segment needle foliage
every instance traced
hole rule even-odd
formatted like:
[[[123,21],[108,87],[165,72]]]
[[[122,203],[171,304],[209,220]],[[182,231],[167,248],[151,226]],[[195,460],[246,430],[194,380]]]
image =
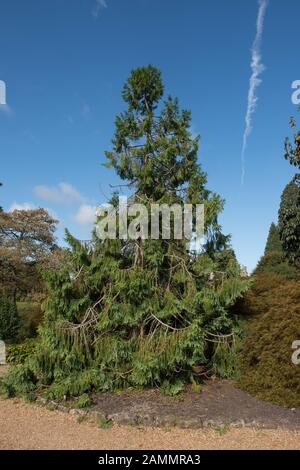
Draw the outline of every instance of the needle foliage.
[[[171,97],[163,98],[164,88],[160,71],[151,65],[133,70],[123,89],[124,111],[116,117],[112,149],[106,153],[107,163],[124,182],[135,201],[144,204],[150,212],[150,204],[205,204],[205,243],[201,251],[192,250],[185,240],[177,240],[172,233],[169,239],[100,240],[94,233],[93,244],[83,244],[67,233],[66,237],[70,247],[68,261],[60,270],[46,272],[49,295],[44,307],[44,318],[35,352],[22,367],[11,371],[6,380],[6,386],[11,394],[46,386],[48,396],[59,398],[87,393],[93,390],[114,390],[130,386],[139,387],[158,386],[171,394],[180,391],[185,383],[198,381],[201,366],[225,376],[233,371],[229,356],[239,324],[238,319],[229,309],[248,287],[249,282],[240,278],[240,268],[229,246],[229,237],[223,234],[217,218],[223,207],[223,199],[206,188],[206,175],[198,164],[199,137],[194,137],[190,131],[191,113],[180,109],[178,100]]]

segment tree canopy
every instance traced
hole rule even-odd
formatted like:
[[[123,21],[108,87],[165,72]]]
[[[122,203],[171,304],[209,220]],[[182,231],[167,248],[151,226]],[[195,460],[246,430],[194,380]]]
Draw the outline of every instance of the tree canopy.
[[[279,212],[279,231],[284,253],[287,259],[298,267],[300,266],[300,186],[300,174],[297,172],[291,182],[287,185],[282,194]],[[292,117],[290,123],[294,134],[292,140],[286,137],[285,144],[285,159],[289,161],[291,165],[295,166],[300,171],[300,131],[296,131],[296,120]]]
[[[290,262],[300,268],[300,188],[298,184],[295,180],[292,180],[285,188],[282,194],[279,212],[279,231],[282,244],[283,250],[287,258]]]
[[[32,284],[33,278],[37,281],[36,270],[37,264],[41,265],[45,264],[56,247],[54,233],[56,227],[57,221],[50,216],[46,210],[42,209],[37,209],[33,210],[15,210],[12,212],[0,212],[0,268],[1,280],[0,287],[8,294],[15,293],[17,289],[22,290],[29,280]]]

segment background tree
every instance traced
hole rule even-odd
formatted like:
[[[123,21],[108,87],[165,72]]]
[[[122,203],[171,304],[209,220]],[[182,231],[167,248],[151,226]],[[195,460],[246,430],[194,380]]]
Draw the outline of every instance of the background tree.
[[[179,392],[185,383],[197,380],[197,367],[201,364],[225,375],[232,372],[231,352],[234,334],[239,328],[238,320],[228,309],[248,287],[248,282],[240,280],[240,268],[228,246],[229,238],[222,233],[217,217],[224,206],[221,198],[206,188],[206,176],[197,163],[199,138],[193,138],[190,130],[191,112],[180,110],[178,100],[169,97],[163,102],[163,85],[160,72],[153,65],[133,70],[123,90],[123,96],[127,109],[116,117],[116,127],[112,150],[106,153],[108,165],[114,169],[131,191],[133,199],[145,205],[149,212],[151,203],[205,204],[205,231],[206,243],[201,253],[193,253],[188,249],[187,240],[176,240],[172,231],[170,239],[100,240],[95,237],[93,245],[85,246],[67,233],[67,239],[70,245],[71,267],[67,266],[59,272],[50,271],[47,275],[49,293],[37,348],[26,364],[8,376],[6,385],[12,394],[47,384],[49,396],[61,398],[65,395],[77,395],[94,389],[108,390],[130,386],[159,386],[170,393]]]
[[[282,243],[282,247],[286,257],[290,262],[300,268],[300,189],[297,181],[295,179],[289,183],[284,190],[281,197],[281,202],[279,212],[279,232]]]
[[[287,260],[283,251],[280,236],[279,228],[275,223],[271,223],[265,248],[264,255],[260,259],[253,273],[257,276],[266,273],[275,274],[287,277],[288,278],[297,278],[299,274],[296,268]],[[257,282],[260,283],[260,278],[257,278]]]
[[[300,190],[299,186],[300,180],[300,174],[296,173],[292,181],[287,185],[282,194],[281,199],[281,203],[279,211],[279,231],[283,249],[285,255],[289,261],[299,267],[300,265]],[[293,138],[293,143],[291,143],[290,139],[286,137],[285,144],[285,157],[290,163],[298,169],[300,169],[300,131],[295,131]],[[291,118],[291,127],[294,131],[296,128],[296,123],[294,118]]]
[[[28,283],[36,288],[41,287],[42,281],[37,269],[38,266],[46,265],[49,258],[55,249],[55,241],[54,232],[56,227],[57,221],[50,216],[46,210],[42,209],[34,210],[16,210],[12,212],[0,212],[0,272],[1,280],[0,287],[5,293],[16,297],[17,290],[21,291],[28,290]]]
[[[275,252],[282,253],[282,247],[280,239],[280,236],[279,232],[278,227],[273,221],[270,226],[270,227],[266,244],[264,254]]]
[[[291,142],[290,138],[287,137],[285,140],[285,159],[289,161],[291,165],[295,166],[296,168],[300,169],[300,131],[296,131],[296,121],[294,117],[293,116],[290,120],[290,125],[292,130],[294,130],[294,134],[292,139],[293,143]]]

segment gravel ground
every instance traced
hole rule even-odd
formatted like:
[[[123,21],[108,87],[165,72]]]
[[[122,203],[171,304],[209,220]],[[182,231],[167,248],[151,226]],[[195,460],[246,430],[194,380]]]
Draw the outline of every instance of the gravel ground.
[[[99,429],[96,424],[86,422],[78,423],[75,417],[58,411],[50,411],[37,405],[27,404],[19,400],[6,400],[0,399],[0,449],[90,449],[103,450],[148,449],[177,450],[184,449],[188,450],[197,449],[300,449],[300,431],[292,431],[280,429],[274,430],[237,429],[223,430],[188,430],[175,428],[167,429],[128,427],[116,425],[108,429]]]

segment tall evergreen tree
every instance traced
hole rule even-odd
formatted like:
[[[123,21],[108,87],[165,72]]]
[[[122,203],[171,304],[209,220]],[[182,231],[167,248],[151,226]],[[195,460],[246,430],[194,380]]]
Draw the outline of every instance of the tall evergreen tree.
[[[286,186],[282,194],[279,212],[279,231],[283,249],[286,257],[290,262],[300,268],[300,188],[298,182],[294,179]]]
[[[268,253],[276,252],[278,253],[282,253],[282,248],[279,233],[278,226],[272,222],[270,226],[266,245],[265,250],[265,255]]]
[[[287,185],[282,194],[279,212],[279,229],[283,250],[288,260],[299,267],[300,265],[300,186],[300,173],[296,173],[292,181]],[[295,166],[300,171],[300,131],[295,131],[296,127],[296,121],[292,116],[290,124],[293,131],[294,129],[293,142],[287,137],[285,141],[285,159],[289,161],[291,165]]]
[[[259,274],[270,273],[277,274],[289,278],[298,278],[298,271],[294,266],[290,264],[285,255],[282,246],[278,225],[272,223],[270,227],[268,236],[265,248],[264,255],[260,259],[255,269],[254,273],[255,275]]]
[[[264,254],[266,254],[265,255],[269,253],[274,252],[282,253],[282,249],[279,232],[278,227],[273,221],[270,226]]]
[[[161,386],[166,390],[179,391],[184,383],[197,378],[197,365],[207,365],[217,371],[220,365],[225,376],[231,367],[230,350],[234,334],[238,327],[237,318],[229,312],[229,308],[248,287],[248,282],[240,279],[240,267],[228,245],[229,237],[223,235],[217,218],[223,207],[222,198],[206,189],[206,176],[197,163],[199,138],[193,138],[190,130],[191,112],[180,110],[178,100],[169,97],[163,102],[163,85],[160,72],[153,65],[133,70],[123,90],[123,96],[127,109],[116,117],[116,128],[111,151],[107,152],[108,166],[112,167],[131,190],[134,200],[144,204],[149,212],[151,203],[205,204],[205,245],[201,254],[193,253],[187,249],[187,240],[176,240],[173,233],[170,239],[100,240],[95,236],[93,245],[85,246],[67,233],[67,239],[71,247],[69,264],[65,264],[60,271],[48,272],[49,296],[45,310],[45,318],[36,352],[23,367],[7,376],[10,390],[19,391],[41,385],[49,384],[48,394],[54,397],[84,393],[92,389],[106,390],[129,386]]]

